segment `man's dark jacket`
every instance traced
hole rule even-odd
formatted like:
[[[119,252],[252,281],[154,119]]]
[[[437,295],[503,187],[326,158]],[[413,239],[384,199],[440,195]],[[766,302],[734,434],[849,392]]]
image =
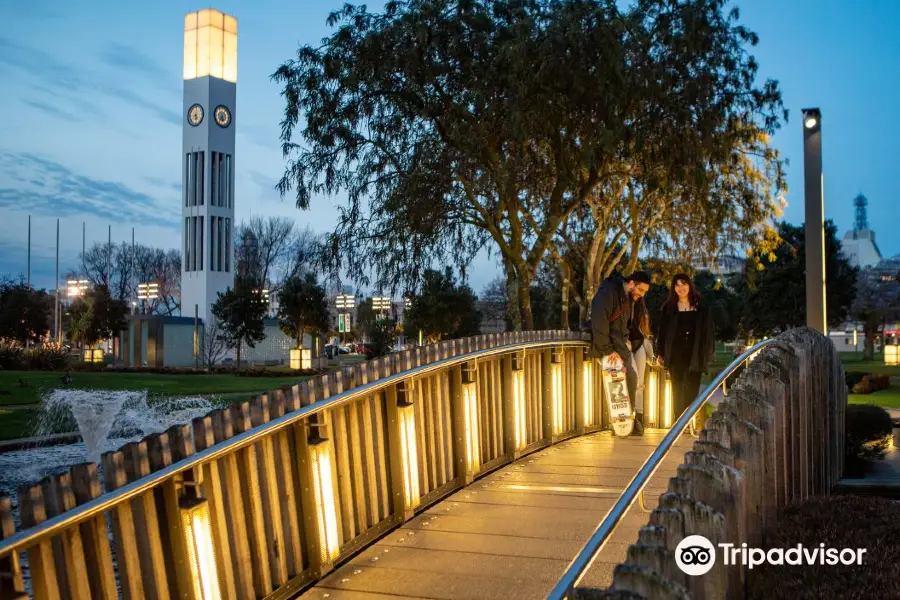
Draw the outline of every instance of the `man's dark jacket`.
[[[592,301],[591,310],[591,323],[592,341],[591,356],[595,358],[601,358],[616,351],[626,362],[630,352],[625,342],[629,337],[629,323],[632,307],[632,302],[625,292],[623,279],[616,277],[610,277],[599,288]]]

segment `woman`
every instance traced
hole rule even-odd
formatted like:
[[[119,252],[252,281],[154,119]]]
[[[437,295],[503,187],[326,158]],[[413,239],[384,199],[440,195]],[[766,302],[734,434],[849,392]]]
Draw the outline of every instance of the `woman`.
[[[715,328],[710,307],[702,300],[692,281],[685,273],[674,277],[661,311],[660,326],[655,348],[660,364],[670,371],[672,383],[673,418],[677,419],[699,394],[701,378],[714,354],[715,344]],[[701,429],[705,418],[704,409],[697,412],[697,428]]]
[[[634,400],[636,426],[635,430],[638,435],[643,434],[643,401],[645,385],[645,368],[647,363],[653,361],[653,349],[650,340],[651,334],[649,312],[642,297],[634,306],[634,313],[629,330],[629,340],[634,364],[633,366],[637,376],[637,383]]]

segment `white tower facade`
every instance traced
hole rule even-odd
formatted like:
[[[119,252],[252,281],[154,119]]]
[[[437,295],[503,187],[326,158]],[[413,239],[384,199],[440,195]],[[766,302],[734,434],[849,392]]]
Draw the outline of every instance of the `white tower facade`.
[[[183,190],[181,308],[181,316],[192,317],[196,308],[200,318],[208,322],[218,292],[225,292],[234,282],[234,254],[233,243],[234,213],[236,88],[237,72],[237,20],[214,9],[205,9],[186,15],[184,31],[184,66],[182,180]]]

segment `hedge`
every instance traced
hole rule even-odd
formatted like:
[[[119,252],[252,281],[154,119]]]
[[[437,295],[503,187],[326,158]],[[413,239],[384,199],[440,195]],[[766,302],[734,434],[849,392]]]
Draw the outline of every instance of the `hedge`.
[[[824,543],[826,549],[866,549],[861,565],[788,565],[761,565],[748,571],[747,600],[866,600],[900,597],[900,503],[886,498],[854,496],[832,496],[811,499],[801,504],[787,507],[778,521],[768,532],[770,536],[763,549],[781,548],[787,550],[800,544],[811,552]]]
[[[864,404],[851,404],[846,407],[845,420],[845,470],[844,475],[848,477],[862,477],[872,462],[883,459],[889,443],[893,428],[893,422],[888,412],[882,407]]]

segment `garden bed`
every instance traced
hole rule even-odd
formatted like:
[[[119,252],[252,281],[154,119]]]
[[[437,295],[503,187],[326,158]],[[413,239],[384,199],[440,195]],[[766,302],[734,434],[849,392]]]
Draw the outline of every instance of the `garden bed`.
[[[790,549],[800,544],[811,551],[820,547],[840,549],[866,549],[861,565],[788,565],[761,565],[749,571],[747,599],[752,600],[828,600],[832,599],[865,600],[900,597],[900,513],[900,502],[883,498],[851,496],[834,496],[810,499],[802,504],[786,508],[780,519],[770,530],[770,538],[763,549],[779,548]]]

